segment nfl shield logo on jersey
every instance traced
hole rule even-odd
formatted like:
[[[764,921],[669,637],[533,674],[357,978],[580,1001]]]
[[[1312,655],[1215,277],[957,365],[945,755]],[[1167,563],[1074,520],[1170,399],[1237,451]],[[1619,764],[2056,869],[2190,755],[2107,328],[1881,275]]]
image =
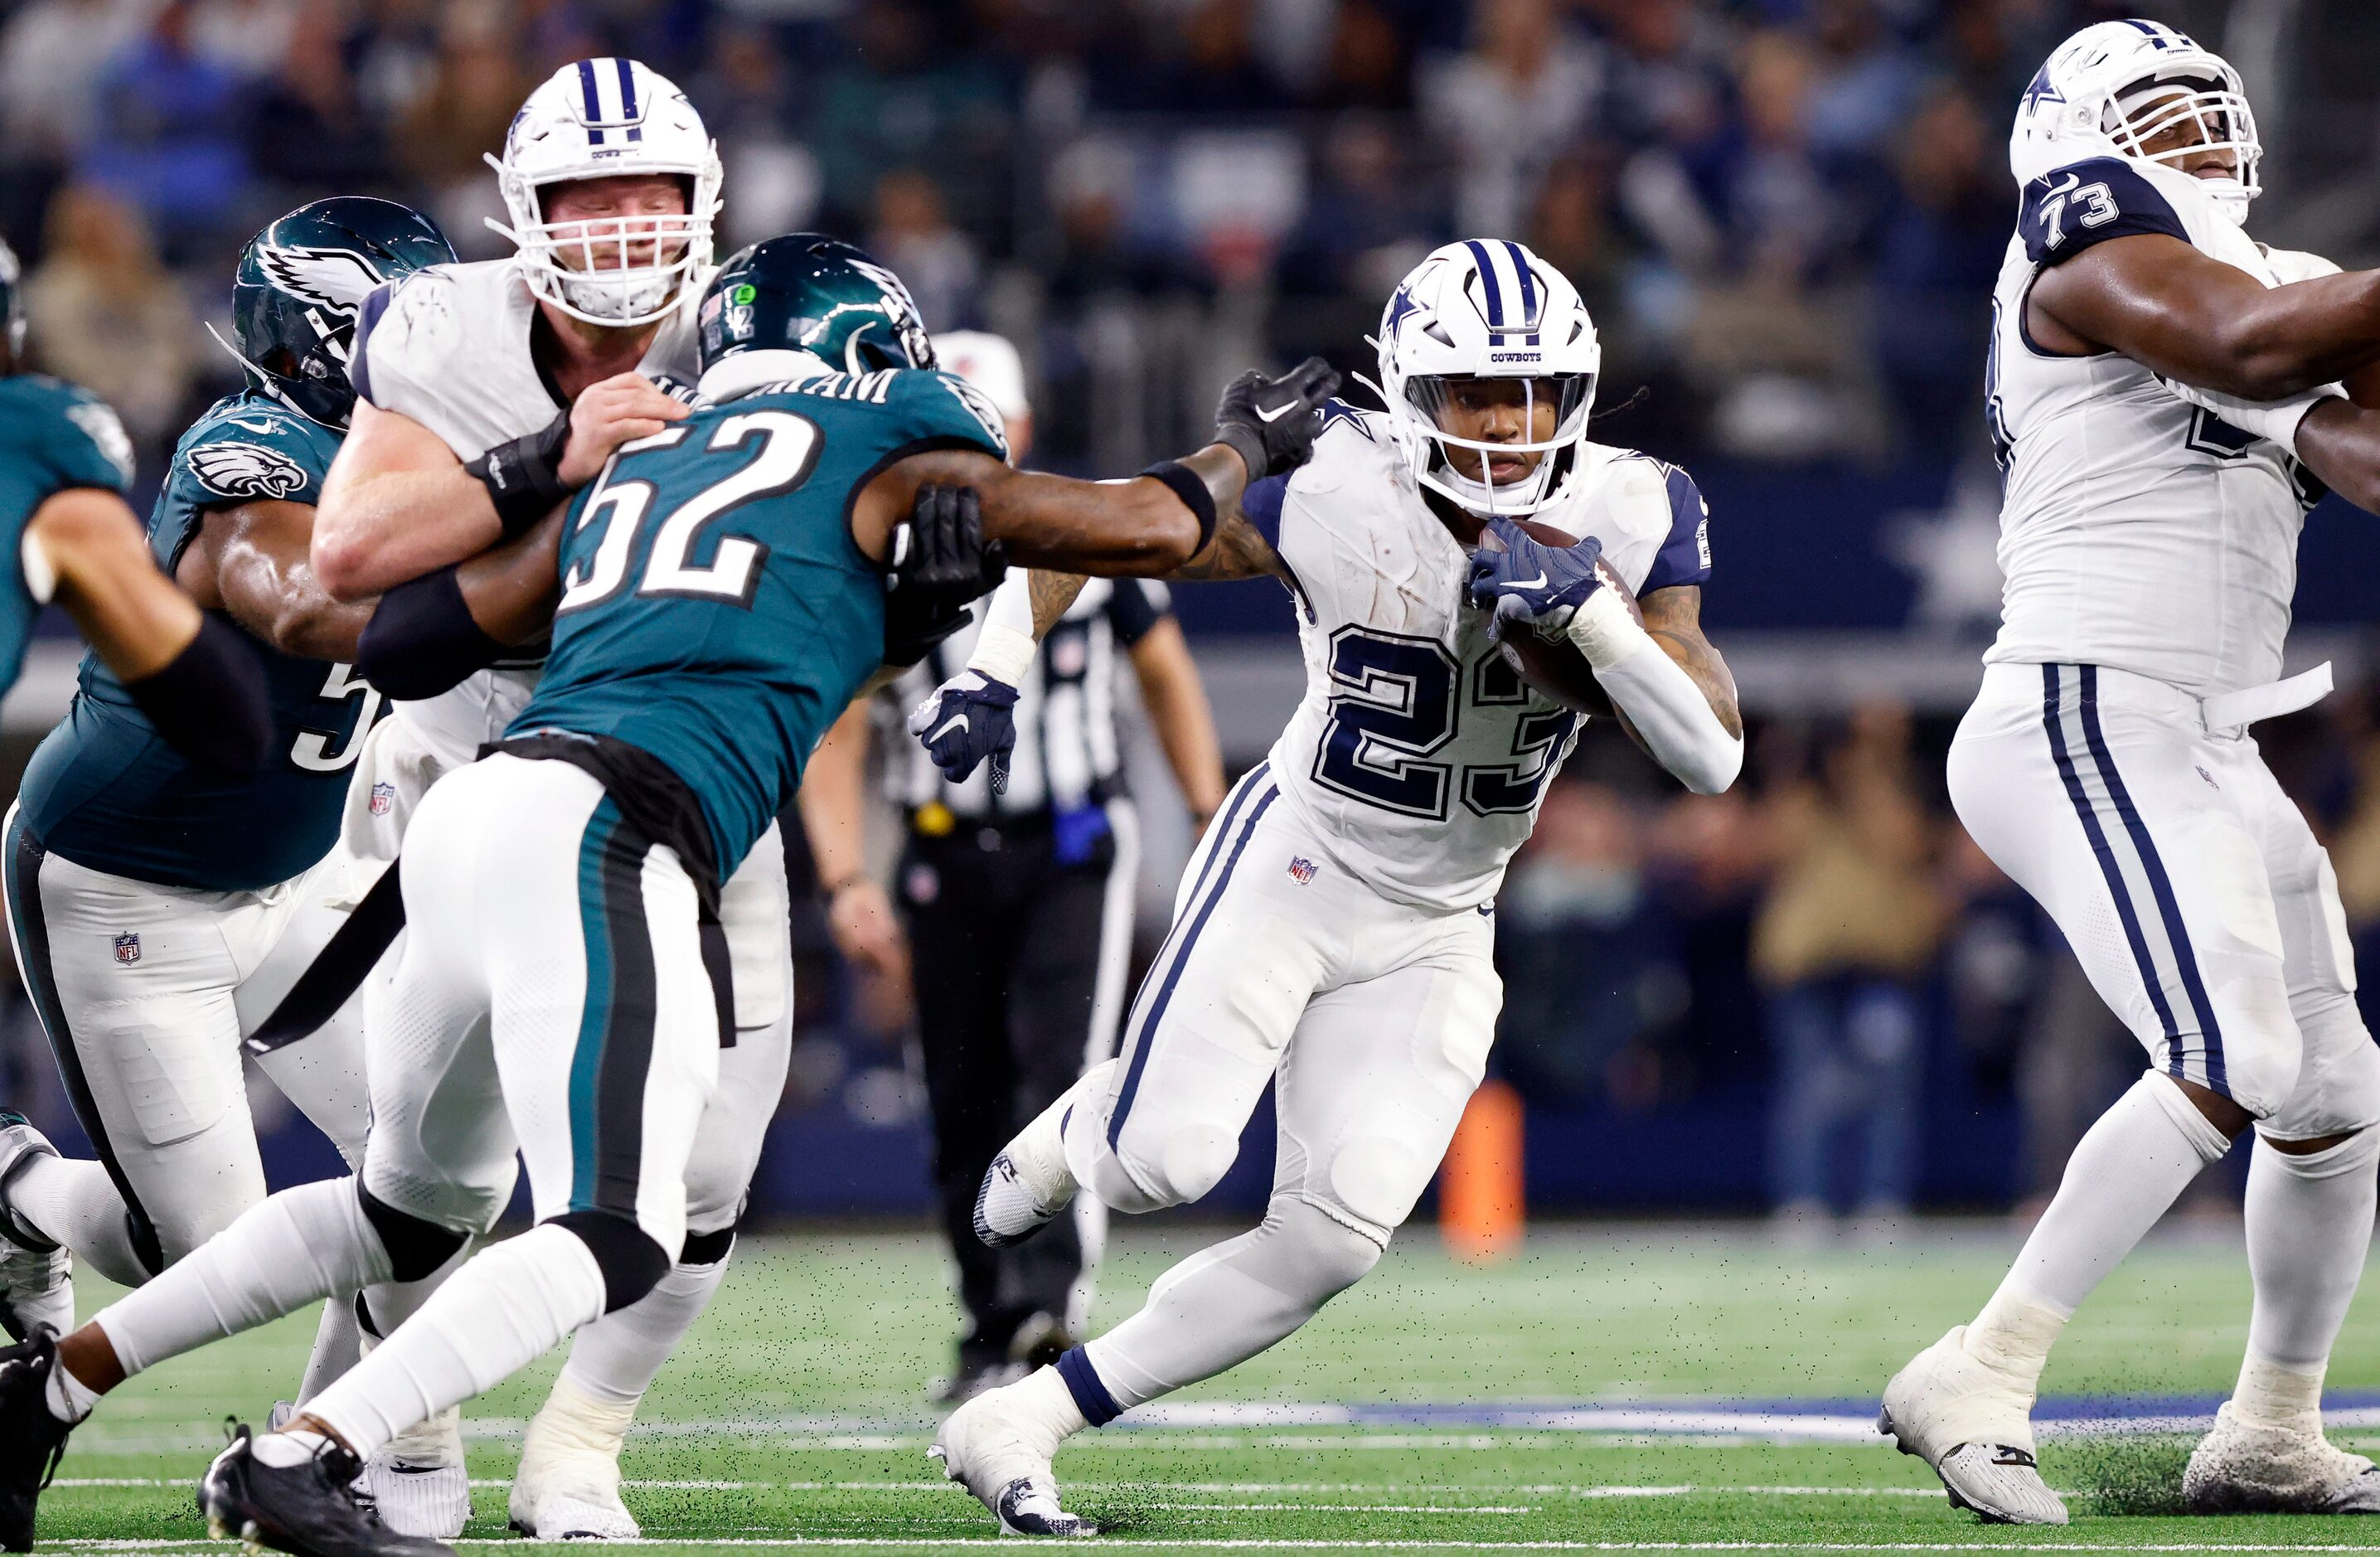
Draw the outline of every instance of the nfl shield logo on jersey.
[[[370,788],[368,803],[369,813],[375,818],[388,815],[393,809],[394,785],[388,782],[376,782]]]
[[[140,940],[138,932],[126,932],[114,935],[113,943],[115,960],[120,965],[128,966],[139,963],[141,956]]]
[[[1288,874],[1300,885],[1309,884],[1316,876],[1318,867],[1314,861],[1301,857],[1293,857],[1288,868]]]

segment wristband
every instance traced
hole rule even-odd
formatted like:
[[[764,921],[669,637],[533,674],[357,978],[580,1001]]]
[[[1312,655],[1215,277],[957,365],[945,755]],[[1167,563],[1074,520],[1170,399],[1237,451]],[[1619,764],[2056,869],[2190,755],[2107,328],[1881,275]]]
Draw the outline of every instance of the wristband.
[[[1215,441],[1230,448],[1240,456],[1247,470],[1249,482],[1262,479],[1270,473],[1271,461],[1259,435],[1245,426],[1234,422],[1221,424],[1216,429]]]
[[[506,540],[514,539],[532,528],[571,493],[559,475],[559,465],[570,434],[570,413],[565,410],[541,431],[495,445],[464,466],[465,470],[487,488]]]
[[[1199,525],[1198,543],[1191,554],[1195,556],[1204,551],[1214,536],[1218,524],[1218,513],[1214,497],[1203,480],[1177,460],[1167,460],[1148,467],[1138,474],[1156,479],[1166,484],[1195,516]],[[1252,480],[1260,465],[1252,461],[1249,466]]]
[[[965,668],[988,679],[1014,687],[1023,685],[1038,648],[1035,639],[995,621],[987,621],[978,637],[977,644]]]

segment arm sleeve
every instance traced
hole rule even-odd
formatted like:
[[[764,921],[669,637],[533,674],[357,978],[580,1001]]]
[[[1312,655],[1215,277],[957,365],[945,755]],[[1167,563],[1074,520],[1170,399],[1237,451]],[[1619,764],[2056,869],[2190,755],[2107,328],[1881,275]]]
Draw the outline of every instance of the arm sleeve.
[[[484,632],[472,617],[460,588],[457,566],[450,566],[391,589],[381,598],[359,639],[354,668],[371,685],[390,698],[417,701],[443,693],[501,657],[504,647]]]
[[[1170,596],[1163,583],[1136,578],[1120,577],[1112,579],[1109,599],[1105,608],[1117,644],[1128,649],[1137,643],[1170,613]]]
[[[2094,158],[2061,168],[2026,184],[2022,191],[2018,229],[2031,262],[2038,265],[2057,265],[2099,243],[2116,237],[2161,233],[2189,244],[2192,240],[2180,214],[2143,173],[2119,158]]]

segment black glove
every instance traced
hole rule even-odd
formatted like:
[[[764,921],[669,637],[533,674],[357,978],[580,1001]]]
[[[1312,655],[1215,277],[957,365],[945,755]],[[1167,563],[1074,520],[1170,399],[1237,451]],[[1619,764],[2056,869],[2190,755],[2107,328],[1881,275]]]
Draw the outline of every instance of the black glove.
[[[1255,369],[1245,372],[1226,387],[1218,407],[1216,441],[1231,446],[1245,462],[1251,481],[1293,470],[1306,461],[1322,423],[1321,405],[1337,391],[1342,379],[1320,357],[1313,357],[1281,377],[1272,378]]]
[[[1005,543],[982,539],[979,497],[972,488],[927,482],[917,490],[910,517],[893,533],[892,567],[888,575],[884,663],[911,665],[970,620],[969,602],[997,588],[1005,573]]]

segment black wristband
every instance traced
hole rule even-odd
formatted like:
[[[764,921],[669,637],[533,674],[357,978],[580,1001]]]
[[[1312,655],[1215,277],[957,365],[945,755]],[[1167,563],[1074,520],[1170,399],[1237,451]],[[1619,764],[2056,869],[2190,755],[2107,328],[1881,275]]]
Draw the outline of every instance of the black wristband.
[[[1211,542],[1218,525],[1218,514],[1214,497],[1202,479],[1178,460],[1167,460],[1148,467],[1138,474],[1163,481],[1196,517],[1199,527],[1198,543],[1191,554],[1195,557]]]
[[[1270,473],[1270,456],[1259,433],[1238,422],[1225,422],[1218,425],[1215,441],[1231,448],[1240,456],[1248,471],[1248,481],[1252,483]]]
[[[173,661],[152,675],[125,683],[128,693],[162,736],[177,750],[210,768],[232,773],[254,772],[267,758],[273,733],[261,661],[243,635],[214,615],[203,615],[199,632]]]
[[[450,566],[392,589],[382,597],[361,635],[353,665],[367,681],[390,698],[415,701],[443,693],[502,656],[505,647],[488,635],[472,617],[460,588],[457,566]]]
[[[463,468],[488,490],[506,538],[515,538],[531,529],[571,493],[559,476],[559,464],[569,438],[571,414],[565,410],[540,432],[493,446]]]

